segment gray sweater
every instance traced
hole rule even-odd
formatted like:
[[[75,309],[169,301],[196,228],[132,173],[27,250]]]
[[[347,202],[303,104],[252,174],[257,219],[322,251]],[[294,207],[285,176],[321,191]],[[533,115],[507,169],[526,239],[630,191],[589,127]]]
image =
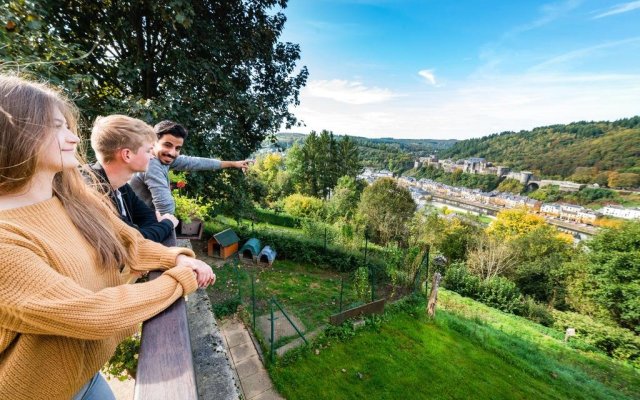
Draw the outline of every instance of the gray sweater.
[[[162,214],[168,213],[175,214],[175,203],[171,193],[168,174],[169,169],[180,171],[215,170],[222,168],[220,160],[207,158],[184,156],[177,157],[171,165],[164,165],[158,159],[154,158],[150,160],[148,170],[145,172],[135,174],[129,182],[131,186],[140,199],[144,201],[148,206]]]

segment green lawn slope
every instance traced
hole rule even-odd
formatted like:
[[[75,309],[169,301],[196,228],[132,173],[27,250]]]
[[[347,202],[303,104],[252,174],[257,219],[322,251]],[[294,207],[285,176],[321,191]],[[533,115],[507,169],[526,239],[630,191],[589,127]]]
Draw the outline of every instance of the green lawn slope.
[[[581,352],[562,342],[562,334],[517,317],[505,314],[446,291],[441,292],[441,308],[435,320],[429,320],[424,314],[424,303],[396,306],[396,311],[389,312],[383,321],[356,333],[352,338],[340,340],[335,337],[326,337],[314,345],[271,366],[270,373],[278,390],[289,400],[302,399],[627,399],[640,398],[640,373],[631,367],[597,354]]]

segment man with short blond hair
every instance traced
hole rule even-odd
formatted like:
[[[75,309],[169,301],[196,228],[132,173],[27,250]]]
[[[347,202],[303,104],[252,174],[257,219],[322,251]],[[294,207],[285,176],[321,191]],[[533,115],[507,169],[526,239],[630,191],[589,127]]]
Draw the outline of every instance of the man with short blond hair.
[[[165,214],[161,216],[148,207],[135,193],[127,182],[134,173],[146,171],[152,155],[152,150],[156,135],[151,127],[141,120],[122,115],[112,115],[105,117],[98,117],[94,123],[91,136],[91,145],[99,161],[90,166],[102,183],[100,190],[109,195],[118,212],[120,218],[128,224],[134,227],[146,238],[160,243],[172,236],[172,232],[178,222],[172,214]]]

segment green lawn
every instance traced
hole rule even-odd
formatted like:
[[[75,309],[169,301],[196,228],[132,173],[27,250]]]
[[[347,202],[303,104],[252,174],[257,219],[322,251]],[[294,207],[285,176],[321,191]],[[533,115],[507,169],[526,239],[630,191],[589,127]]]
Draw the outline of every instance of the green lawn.
[[[347,341],[327,339],[321,349],[318,344],[289,360],[285,359],[270,367],[270,373],[279,391],[288,399],[494,399],[609,399],[640,398],[640,375],[637,370],[604,357],[591,354],[583,354],[564,345],[560,352],[558,334],[548,335],[543,327],[539,332],[527,324],[536,325],[518,318],[508,321],[510,316],[486,322],[482,316],[494,318],[493,314],[483,309],[471,318],[456,311],[440,310],[435,321],[428,320],[424,315],[423,304],[412,313],[402,312],[391,313],[378,331],[368,328]],[[507,331],[517,330],[521,322],[524,335],[507,333],[492,324],[510,326]],[[456,294],[443,294],[449,305],[455,302]]]
[[[341,277],[347,279],[348,275],[322,269],[309,265],[303,265],[284,260],[276,260],[271,268],[240,264],[240,269],[238,273],[232,263],[216,270],[217,283],[208,289],[214,306],[228,299],[238,299],[238,277],[240,282],[242,301],[248,311],[252,313],[251,286],[251,275],[255,276],[255,290],[258,316],[269,313],[268,301],[273,295],[287,312],[297,316],[309,331],[326,324],[330,315],[340,311],[340,303]],[[346,282],[343,297],[343,310],[357,303],[349,282]]]

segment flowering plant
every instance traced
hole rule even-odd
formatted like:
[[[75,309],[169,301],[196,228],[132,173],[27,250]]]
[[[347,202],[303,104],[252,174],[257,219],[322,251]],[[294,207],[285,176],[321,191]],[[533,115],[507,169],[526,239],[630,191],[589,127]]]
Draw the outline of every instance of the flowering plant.
[[[187,224],[192,222],[192,219],[198,219],[202,220],[207,217],[212,207],[212,203],[203,201],[202,197],[192,198],[183,195],[182,196],[176,188],[172,193],[176,206],[175,216],[183,222]]]
[[[185,172],[179,172],[177,173],[173,171],[169,171],[169,179],[171,188],[174,189],[176,188],[179,189],[186,187],[187,181]]]

